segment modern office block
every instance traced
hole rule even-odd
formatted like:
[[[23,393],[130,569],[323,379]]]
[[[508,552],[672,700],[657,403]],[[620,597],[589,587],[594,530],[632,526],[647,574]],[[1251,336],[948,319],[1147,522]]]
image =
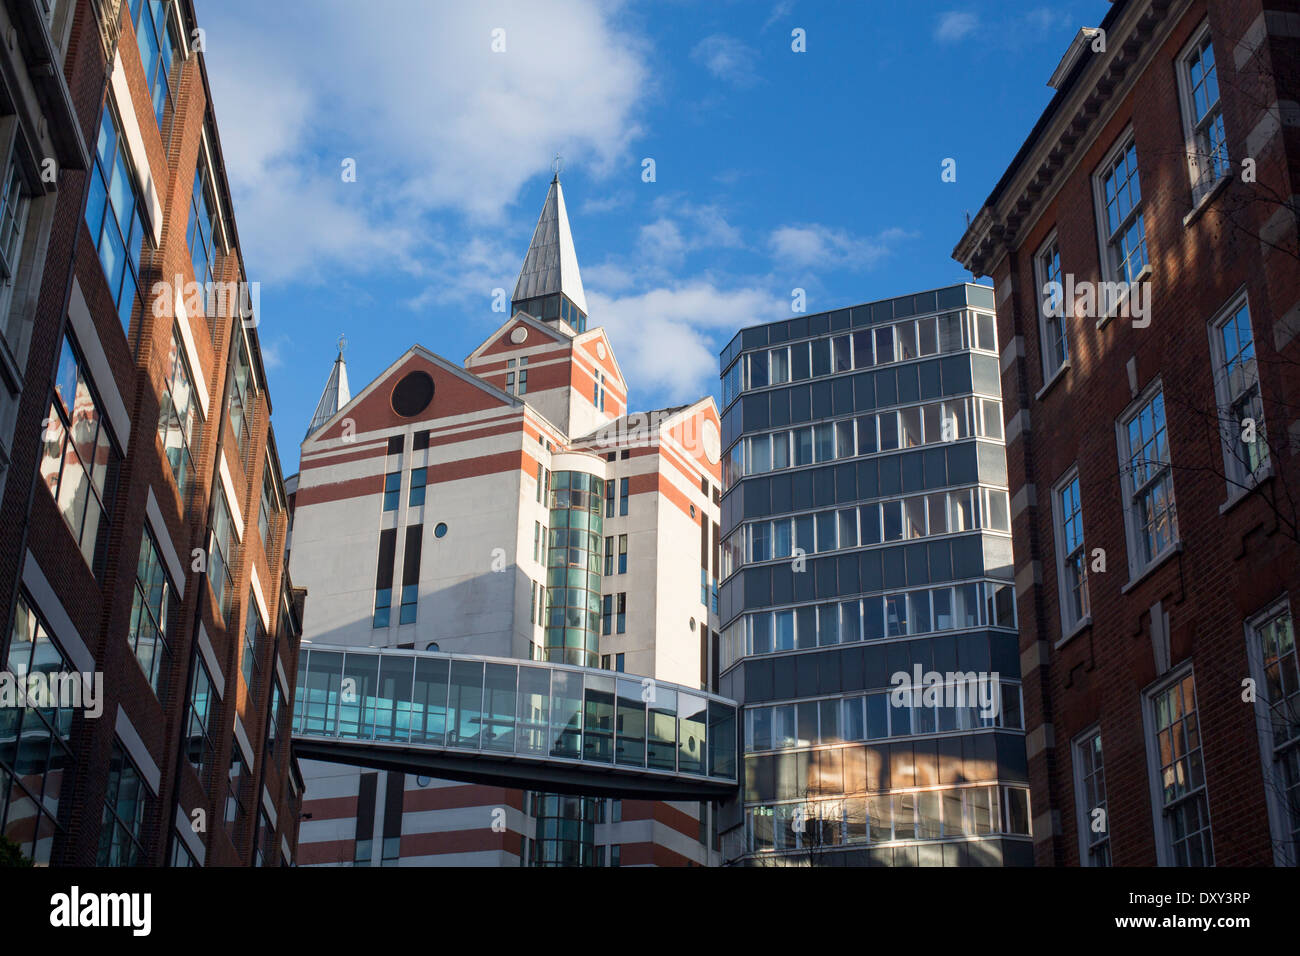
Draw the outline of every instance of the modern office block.
[[[846,865],[992,865],[1028,863],[1032,858],[999,370],[992,291],[984,286],[960,285],[743,329],[722,353],[723,530],[719,693],[743,704],[743,785],[738,799],[722,809],[726,862]]]

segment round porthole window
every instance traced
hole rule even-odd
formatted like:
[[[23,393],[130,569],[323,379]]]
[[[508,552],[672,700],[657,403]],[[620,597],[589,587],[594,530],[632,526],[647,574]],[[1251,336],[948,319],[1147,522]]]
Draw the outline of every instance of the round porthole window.
[[[431,778],[426,776],[418,776],[416,781],[418,786],[422,788],[428,787],[431,782]]]
[[[515,344],[521,344],[527,340],[529,332],[527,326],[519,325],[511,332],[510,337],[511,342]]]
[[[425,650],[432,652],[439,652],[440,648],[438,642],[431,642],[427,644]]]
[[[691,618],[689,624],[691,630],[694,631],[696,628],[696,620],[693,618]]]
[[[439,522],[436,526],[434,532],[436,538],[443,538],[447,533],[448,529],[446,523]]]
[[[411,418],[423,412],[431,403],[434,393],[434,383],[432,377],[424,371],[413,371],[404,376],[393,389],[391,400],[393,410],[402,417]]]

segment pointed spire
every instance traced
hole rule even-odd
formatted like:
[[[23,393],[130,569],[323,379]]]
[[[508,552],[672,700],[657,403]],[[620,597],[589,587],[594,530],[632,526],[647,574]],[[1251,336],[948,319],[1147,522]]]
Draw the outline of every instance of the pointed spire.
[[[516,304],[561,292],[586,317],[587,305],[559,177],[562,164],[558,158],[553,167],[555,171],[512,298]]]
[[[321,427],[351,400],[346,365],[343,354],[347,346],[347,339],[341,335],[338,341],[338,353],[308,429],[305,437],[309,437]]]

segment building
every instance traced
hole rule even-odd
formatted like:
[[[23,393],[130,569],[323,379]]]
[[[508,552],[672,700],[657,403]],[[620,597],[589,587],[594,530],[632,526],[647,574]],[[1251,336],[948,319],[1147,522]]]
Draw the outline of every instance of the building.
[[[0,657],[0,828],[21,853],[41,865],[287,865],[295,857],[301,788],[287,733],[304,594],[290,584],[284,559],[287,506],[269,422],[270,402],[258,343],[256,302],[241,257],[208,84],[191,2],[14,0],[0,8],[6,43],[0,53],[0,136],[5,182],[0,201],[0,249],[5,275],[3,372],[9,388],[0,405],[5,464],[0,512],[0,583],[4,612]]]
[[[1300,280],[1296,197],[1300,192],[1300,19],[1295,2],[1258,0],[1224,3],[1117,0],[1097,27],[1081,31],[1052,78],[1055,95],[953,253],[967,268],[995,283],[999,335],[1036,861],[1046,865],[1296,865],[1300,822],[1300,732],[1293,608],[1300,586],[1300,548],[1297,543]]]
[[[725,862],[810,865],[1015,865],[1032,860],[1000,384],[991,289],[959,285],[743,329],[721,354],[723,474],[720,693],[743,704],[743,790],[720,814]]]
[[[350,393],[342,357],[336,360],[302,449],[300,472],[289,480],[293,511],[292,573],[312,594],[304,622],[304,640],[332,645],[399,647],[571,664],[610,670],[608,720],[614,720],[614,694],[641,693],[640,675],[693,687],[708,687],[716,630],[720,481],[718,413],[713,398],[645,414],[630,413],[629,389],[604,328],[591,326],[559,177],[552,181],[505,320],[460,365],[416,344],[358,393]],[[614,801],[536,793],[307,761],[301,861],[308,865],[706,864],[715,859],[708,807],[695,802]]]

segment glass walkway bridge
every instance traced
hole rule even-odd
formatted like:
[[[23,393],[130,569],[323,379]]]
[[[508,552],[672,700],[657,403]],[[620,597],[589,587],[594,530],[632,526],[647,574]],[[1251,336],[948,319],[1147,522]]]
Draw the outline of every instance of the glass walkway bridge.
[[[299,757],[516,788],[601,796],[687,800],[723,798],[737,788],[737,704],[699,690],[609,671],[521,660],[383,648],[344,647],[302,643],[294,711],[293,744]]]

